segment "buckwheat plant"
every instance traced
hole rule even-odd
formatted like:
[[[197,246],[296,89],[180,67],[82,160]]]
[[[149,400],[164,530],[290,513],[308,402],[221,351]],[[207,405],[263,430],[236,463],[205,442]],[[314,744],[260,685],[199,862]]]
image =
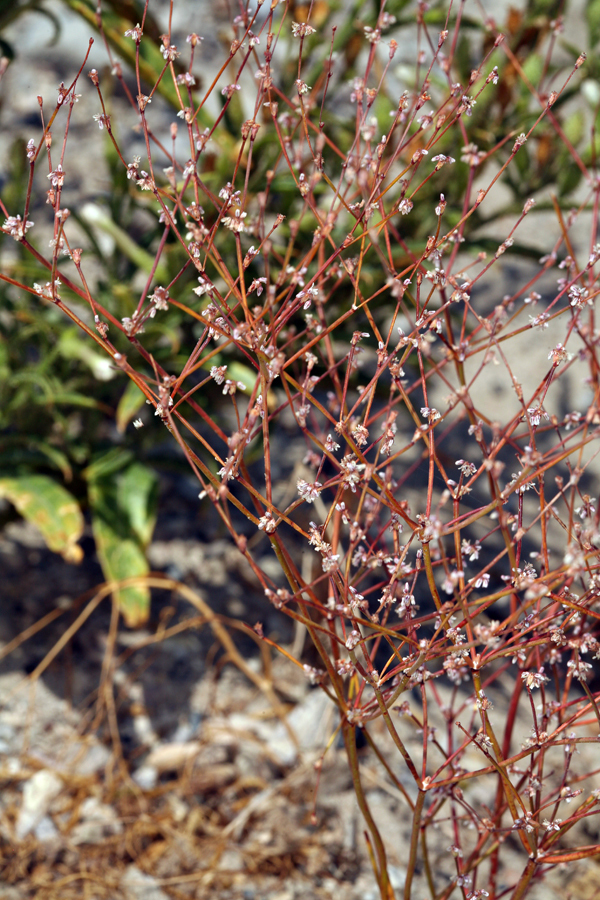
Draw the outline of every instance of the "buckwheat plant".
[[[583,55],[554,63],[563,22],[537,22],[534,37],[514,15],[502,26],[458,2],[399,4],[372,15],[373,4],[358,2],[351,8],[261,0],[239,6],[221,63],[203,62],[202,34],[177,37],[166,20],[158,49],[162,60],[149,83],[144,19],[121,35],[135,61],[135,91],[112,56],[113,77],[83,67],[52,103],[40,100],[42,132],[27,144],[30,184],[21,209],[2,207],[5,234],[31,253],[46,276],[33,285],[2,279],[61,311],[134,382],[156,415],[133,423],[177,443],[197,479],[201,509],[212,505],[270,602],[309,634],[314,654],[294,661],[339,709],[339,725],[381,897],[523,897],[555,866],[595,855],[600,788],[598,682],[600,505],[593,495],[600,421],[599,334],[595,319],[600,244],[597,233],[600,194],[593,141],[586,150],[567,128],[585,71]],[[146,244],[155,260],[130,309],[116,297],[99,299],[94,275],[87,276],[82,233],[63,201],[72,162],[70,134],[78,93],[96,93],[98,134],[109,137],[129,195],[152,220]],[[384,835],[366,794],[356,732],[405,807],[410,831]],[[118,140],[108,98],[120,85],[139,138]],[[161,321],[179,329],[181,347],[169,357],[153,326]],[[389,876],[390,859],[406,864],[405,886],[395,895]],[[51,249],[35,243],[38,218],[51,220]],[[43,183],[48,205],[31,211]],[[264,562],[273,551],[281,577]]]

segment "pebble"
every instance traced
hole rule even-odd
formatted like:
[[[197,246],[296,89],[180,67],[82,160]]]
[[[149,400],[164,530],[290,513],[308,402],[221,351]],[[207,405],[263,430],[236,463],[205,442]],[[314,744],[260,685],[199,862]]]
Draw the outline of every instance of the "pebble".
[[[35,773],[23,786],[23,800],[15,828],[16,839],[22,840],[38,826],[46,814],[52,802],[58,795],[63,787],[63,782],[55,773],[47,769],[42,769]]]
[[[112,835],[122,833],[123,827],[113,808],[101,802],[94,796],[86,798],[79,809],[80,821],[72,830],[70,836],[71,843],[75,845],[100,843],[103,839]]]
[[[186,764],[197,756],[202,745],[197,741],[188,741],[186,742],[174,742],[161,744],[153,749],[148,755],[145,764],[155,769],[159,774],[176,771],[183,769]]]
[[[144,873],[136,865],[130,865],[126,870],[120,882],[120,887],[125,899],[126,900],[169,900],[168,896],[157,884],[153,877]]]
[[[219,871],[236,872],[245,871],[245,863],[242,855],[237,849],[228,849],[223,852],[219,860],[217,868]]]
[[[156,768],[144,764],[135,770],[132,776],[133,781],[143,790],[149,791],[155,787],[158,781],[158,772]]]
[[[44,815],[36,826],[33,831],[35,837],[39,842],[44,843],[50,842],[61,835],[49,815]]]
[[[108,747],[99,743],[92,743],[81,758],[75,763],[74,770],[78,775],[87,776],[101,772],[105,768],[111,757],[111,753]]]
[[[283,766],[294,765],[298,756],[298,749],[303,752],[310,751],[324,746],[327,740],[327,712],[332,706],[328,697],[321,691],[310,691],[302,702],[296,705],[287,718],[287,723],[296,737],[298,747],[293,742],[288,730],[280,720],[264,721],[242,713],[235,713],[229,716],[230,726],[240,731],[251,731],[263,741],[274,758]]]

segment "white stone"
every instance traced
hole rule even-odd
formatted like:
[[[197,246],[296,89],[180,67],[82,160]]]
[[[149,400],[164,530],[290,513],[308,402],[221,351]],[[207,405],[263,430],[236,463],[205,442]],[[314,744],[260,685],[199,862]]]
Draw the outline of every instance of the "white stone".
[[[21,840],[34,830],[46,814],[52,802],[62,790],[63,782],[53,771],[42,769],[34,774],[23,786],[23,800],[15,828],[15,832],[17,839]]]
[[[126,870],[121,880],[120,884],[121,890],[126,900],[169,900],[168,896],[156,883],[155,879],[151,876],[144,873],[135,865],[130,865]]]

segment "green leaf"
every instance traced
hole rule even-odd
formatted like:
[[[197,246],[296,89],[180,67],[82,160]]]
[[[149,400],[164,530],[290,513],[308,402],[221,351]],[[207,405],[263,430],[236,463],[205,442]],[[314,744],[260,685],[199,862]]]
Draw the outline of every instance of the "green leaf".
[[[590,48],[594,48],[600,37],[600,0],[592,0],[586,4],[586,15],[589,31],[589,44]]]
[[[111,475],[116,472],[122,469],[133,460],[133,452],[116,447],[98,457],[84,470],[83,475],[89,482],[94,482]]]
[[[0,495],[10,501],[24,518],[38,528],[50,550],[61,554],[66,561],[76,563],[81,561],[83,554],[78,542],[82,535],[84,524],[83,516],[75,498],[61,485],[44,475],[27,475],[20,477],[0,479]]]
[[[90,488],[90,499],[92,503],[92,526],[99,560],[105,577],[107,581],[118,581],[131,577],[148,575],[149,569],[145,555],[135,540],[131,538],[123,538],[110,522],[94,510],[92,497],[100,490],[98,484],[94,488]],[[131,585],[115,589],[115,598],[126,624],[130,627],[137,627],[148,620],[151,594],[146,586]],[[115,517],[119,515],[115,510]]]
[[[97,228],[112,237],[119,250],[126,256],[141,270],[147,274],[154,272],[156,282],[169,282],[169,277],[165,263],[160,262],[156,263],[155,257],[138,245],[125,230],[115,223],[103,208],[96,204],[88,203],[80,210],[80,216],[92,229]]]
[[[134,463],[125,470],[118,478],[119,503],[120,508],[127,516],[130,525],[144,551],[148,547],[155,527],[158,502],[158,480],[153,472],[147,467],[139,463]]]
[[[254,389],[258,376],[256,370],[243,363],[234,360],[228,364],[227,371],[227,377],[233,380],[244,384],[247,392],[251,393]]]
[[[78,392],[58,390],[53,395],[53,401],[56,406],[80,407],[88,409],[98,409],[100,403],[93,397],[84,395]]]
[[[89,485],[88,492],[92,514],[92,524],[98,555],[106,580],[118,582],[131,577],[148,575],[149,568],[145,553],[153,532],[156,521],[158,486],[157,478],[151,470],[139,463],[128,464],[127,455],[111,451],[87,469]],[[115,597],[127,625],[133,628],[142,624],[148,619],[150,603],[150,591],[142,585],[115,588]]]
[[[71,464],[66,454],[46,441],[42,440],[34,440],[31,445],[40,453],[46,456],[48,460],[60,470],[65,480],[70,481],[73,476],[73,472]]]
[[[563,130],[568,140],[575,146],[580,142],[584,134],[585,124],[585,115],[583,109],[578,109],[567,118],[563,125]]]
[[[91,346],[89,341],[85,339],[79,328],[75,327],[64,328],[61,333],[58,344],[58,350],[63,359],[81,361],[90,368],[95,378],[100,381],[106,381],[112,379],[117,371],[108,353],[103,354],[95,352]]]
[[[136,24],[136,20],[115,13],[103,10],[103,35],[134,72],[136,67],[136,43],[130,38],[125,36],[124,32]],[[139,66],[141,78],[149,84],[154,85],[164,68],[164,61],[160,53],[159,35],[154,34],[152,39],[143,41],[140,47]],[[84,19],[88,24],[97,30],[96,3],[89,0],[66,0],[67,5]],[[157,86],[157,91],[179,110],[179,100],[171,79],[162,78]],[[153,30],[148,27],[152,21],[150,14],[144,32],[150,37]],[[119,4],[126,15],[129,9],[123,9],[123,4]]]
[[[525,60],[523,64],[523,70],[526,76],[532,84],[536,85],[539,84],[543,73],[544,64],[544,60],[540,54],[534,53],[530,53]],[[521,90],[525,91],[526,89],[525,85],[523,85]]]
[[[118,404],[116,412],[116,420],[117,428],[120,433],[124,433],[127,426],[133,419],[145,403],[145,396],[134,381],[130,380],[125,389]]]
[[[569,153],[565,152],[559,159],[560,165],[557,178],[558,195],[562,198],[566,196],[576,189],[582,177],[582,173],[578,166],[574,163]]]

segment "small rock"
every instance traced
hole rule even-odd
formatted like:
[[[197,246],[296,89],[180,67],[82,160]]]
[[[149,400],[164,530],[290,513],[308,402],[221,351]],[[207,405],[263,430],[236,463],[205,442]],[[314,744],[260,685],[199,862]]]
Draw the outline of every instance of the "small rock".
[[[23,786],[23,800],[15,828],[15,832],[17,839],[21,840],[34,830],[46,814],[52,802],[62,790],[63,782],[53,771],[42,769],[35,773]]]
[[[186,721],[179,724],[171,738],[171,743],[186,743],[192,739],[197,729],[190,721]]]
[[[106,767],[111,755],[110,750],[102,744],[96,743],[92,743],[89,747],[81,759],[77,761],[74,767],[74,771],[79,775],[94,775]]]
[[[8,757],[3,760],[3,776],[18,776],[18,774],[21,770],[21,763],[19,757]]]
[[[232,728],[240,731],[247,730],[257,735],[267,746],[271,754],[281,765],[290,766],[297,760],[298,751],[309,751],[326,746],[328,736],[327,713],[331,708],[331,701],[322,691],[312,691],[292,710],[287,719],[288,725],[297,739],[297,745],[292,741],[289,731],[281,721],[266,721],[254,718],[244,713],[233,713],[229,719]]]
[[[401,891],[405,885],[407,872],[406,868],[390,864],[388,867],[388,874],[391,885],[394,890]]]
[[[174,793],[169,793],[165,799],[175,822],[180,823],[186,819],[190,811],[190,806]]]
[[[151,876],[144,873],[135,865],[130,865],[126,870],[120,882],[120,887],[126,900],[169,900],[168,896],[156,883],[155,879]]]
[[[44,815],[34,829],[33,832],[37,840],[42,843],[48,842],[53,840],[59,836],[59,832],[51,818],[47,815]]]
[[[151,790],[156,786],[158,779],[158,772],[154,767],[147,765],[142,765],[133,773],[132,778],[135,783],[143,790]]]
[[[236,780],[240,774],[238,766],[232,763],[224,763],[206,767],[199,767],[194,770],[192,778],[192,786],[194,791],[199,794],[204,794],[217,791],[222,789]]]
[[[20,889],[16,887],[0,887],[0,900],[23,900],[24,896]]]
[[[9,744],[15,740],[16,736],[16,730],[13,725],[6,721],[0,719],[0,740]]]
[[[330,731],[330,724],[327,719],[332,710],[332,703],[328,696],[321,690],[310,690],[305,699],[294,707],[288,717],[288,723],[296,734],[302,750],[310,750],[325,747]]]
[[[132,722],[135,735],[139,743],[148,746],[152,746],[158,743],[158,738],[152,724],[150,717],[145,713],[141,713],[132,717]]]
[[[73,829],[70,836],[71,842],[76,845],[85,844],[97,844],[110,835],[122,833],[123,827],[112,807],[102,803],[96,797],[88,797],[80,806],[80,821]]]
[[[219,860],[217,868],[219,871],[236,872],[240,872],[245,870],[245,865],[243,856],[237,849],[228,849],[223,852]]]
[[[188,741],[183,743],[179,742],[165,743],[158,746],[150,752],[146,759],[145,765],[152,767],[160,774],[167,772],[181,770],[191,760],[198,755],[201,746],[198,741]]]
[[[231,751],[231,748],[222,744],[210,743],[202,747],[197,757],[194,761],[194,768],[206,768],[220,764],[230,762],[234,755]]]

